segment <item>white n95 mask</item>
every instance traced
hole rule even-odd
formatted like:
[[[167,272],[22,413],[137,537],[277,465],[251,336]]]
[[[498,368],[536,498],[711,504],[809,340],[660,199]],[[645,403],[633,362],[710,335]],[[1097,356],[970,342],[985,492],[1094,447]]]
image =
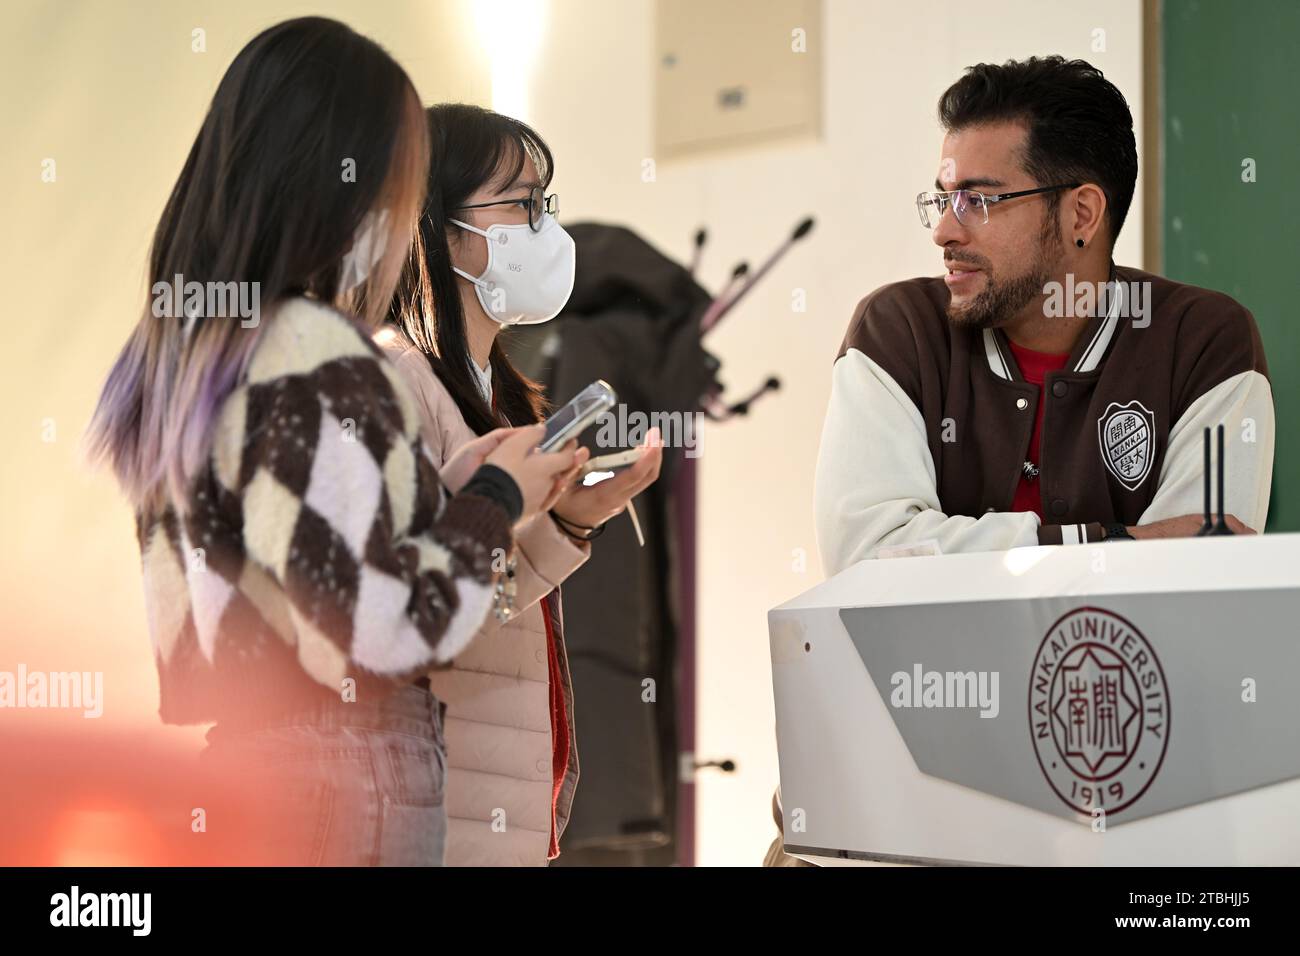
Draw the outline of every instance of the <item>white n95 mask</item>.
[[[453,271],[473,283],[480,303],[485,313],[503,325],[536,324],[548,321],[563,309],[573,289],[576,264],[575,242],[550,214],[543,213],[539,231],[534,232],[528,224],[494,224],[485,231],[458,220],[449,220],[455,225],[485,237],[488,249],[488,264],[482,275],[476,278],[455,267]]]
[[[342,295],[361,285],[367,278],[371,270],[383,257],[387,247],[389,211],[385,209],[377,214],[372,211],[366,213],[356,231],[352,245],[343,258],[341,267],[338,294]]]

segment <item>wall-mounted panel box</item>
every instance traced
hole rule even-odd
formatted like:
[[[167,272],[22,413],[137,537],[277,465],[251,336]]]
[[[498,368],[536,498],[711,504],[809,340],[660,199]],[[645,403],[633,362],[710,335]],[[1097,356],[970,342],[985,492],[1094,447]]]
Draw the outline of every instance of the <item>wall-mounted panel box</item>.
[[[658,156],[667,157],[781,138],[820,134],[822,83],[822,0],[658,0],[656,12],[656,140]]]

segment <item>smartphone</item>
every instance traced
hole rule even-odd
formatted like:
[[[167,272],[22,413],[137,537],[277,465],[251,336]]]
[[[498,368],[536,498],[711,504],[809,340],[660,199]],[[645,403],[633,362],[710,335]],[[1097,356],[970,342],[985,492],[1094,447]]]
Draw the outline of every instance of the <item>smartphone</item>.
[[[616,403],[616,394],[604,380],[597,380],[586,387],[545,421],[545,436],[538,447],[542,452],[549,452],[561,447],[592,424]]]
[[[602,456],[591,459],[582,466],[581,474],[584,476],[592,472],[614,472],[633,465],[640,457],[642,453],[642,448],[634,448],[629,450]]]

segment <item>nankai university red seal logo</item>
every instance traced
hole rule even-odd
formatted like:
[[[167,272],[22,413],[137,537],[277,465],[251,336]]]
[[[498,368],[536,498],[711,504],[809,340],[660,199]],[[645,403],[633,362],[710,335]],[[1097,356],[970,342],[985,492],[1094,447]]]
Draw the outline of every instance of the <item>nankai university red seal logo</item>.
[[[1134,491],[1150,474],[1155,448],[1154,414],[1138,401],[1134,400],[1122,405],[1112,401],[1098,421],[1098,431],[1101,456],[1107,468],[1126,489]]]
[[[1052,789],[1074,811],[1088,816],[1099,806],[1110,816],[1133,804],[1147,790],[1159,770],[1167,748],[1170,723],[1170,705],[1166,680],[1152,646],[1130,622],[1113,612],[1087,606],[1069,612],[1052,625],[1040,645],[1030,674],[1029,713],[1031,735],[1039,763]]]

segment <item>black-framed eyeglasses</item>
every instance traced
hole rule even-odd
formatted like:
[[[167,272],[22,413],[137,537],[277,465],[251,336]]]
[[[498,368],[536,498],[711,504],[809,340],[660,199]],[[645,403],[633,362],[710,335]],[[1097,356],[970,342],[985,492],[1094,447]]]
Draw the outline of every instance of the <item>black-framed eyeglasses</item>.
[[[921,192],[915,200],[923,227],[934,229],[938,226],[946,209],[951,207],[958,222],[964,226],[975,226],[987,224],[989,206],[1000,201],[1065,189],[1077,188],[1081,183],[1069,183],[993,195],[987,195],[975,190],[964,189],[935,192]]]
[[[534,232],[540,231],[543,213],[549,214],[553,217],[558,215],[558,198],[556,194],[545,195],[542,186],[531,187],[528,198],[502,200],[459,207],[457,209],[467,209],[484,208],[503,205],[516,205],[523,206],[528,211],[528,224]]]

